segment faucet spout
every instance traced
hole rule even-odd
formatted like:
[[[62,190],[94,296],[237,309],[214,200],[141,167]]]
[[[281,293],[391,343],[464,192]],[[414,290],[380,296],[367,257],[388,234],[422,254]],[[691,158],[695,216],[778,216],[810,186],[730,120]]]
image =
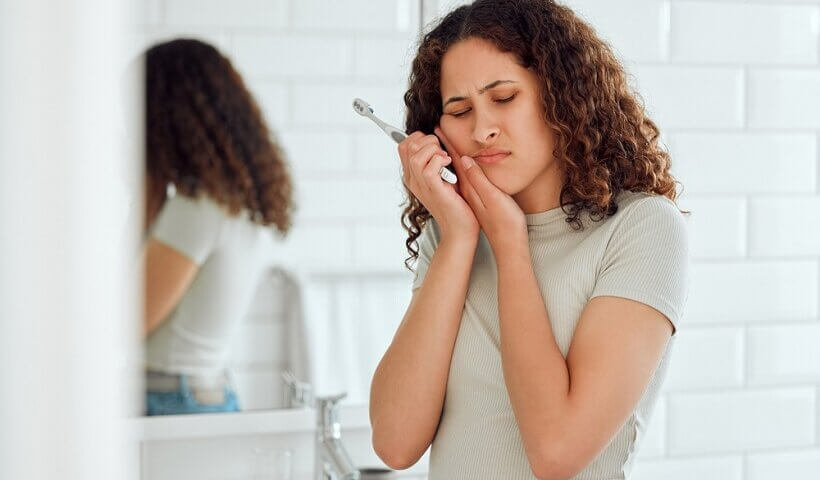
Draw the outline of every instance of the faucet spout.
[[[316,398],[317,416],[316,445],[315,452],[315,480],[359,480],[360,474],[351,459],[341,440],[341,425],[339,419],[339,401],[346,397],[346,393],[334,396],[320,397]]]

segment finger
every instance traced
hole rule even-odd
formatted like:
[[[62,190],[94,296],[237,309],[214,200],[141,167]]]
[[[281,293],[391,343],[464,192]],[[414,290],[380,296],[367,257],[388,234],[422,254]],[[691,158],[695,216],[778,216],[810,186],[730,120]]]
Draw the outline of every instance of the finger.
[[[444,145],[449,155],[454,159],[461,158],[461,156],[446,136],[441,128],[438,126],[434,128],[434,132]]]
[[[426,134],[422,132],[417,130],[408,135],[408,138],[411,138],[418,139],[423,137],[427,135]]]
[[[408,146],[408,151],[411,155],[415,153],[423,148],[428,145],[434,145],[440,148],[440,144],[438,138],[433,135],[427,135],[414,139]]]
[[[408,166],[410,170],[410,174],[414,182],[421,188],[428,189],[429,185],[423,177],[423,172],[434,155],[446,156],[446,154],[437,144],[428,144],[417,152],[409,157],[408,162]]]
[[[442,151],[432,157],[422,172],[423,177],[429,188],[434,189],[443,187],[450,185],[442,180],[439,173],[443,167],[452,163],[452,159]]]
[[[417,131],[412,133],[403,140],[399,142],[397,148],[402,161],[405,161],[410,154],[415,152],[417,149],[411,152],[409,147],[417,142],[425,136],[422,132]]]
[[[485,199],[479,190],[476,185],[476,177],[475,173],[470,171],[477,170],[480,172],[480,168],[476,167],[474,160],[467,156],[462,156],[459,162],[455,162],[461,165],[460,169],[461,173],[460,177],[462,185],[462,190],[466,198],[473,204],[478,207],[485,208]],[[483,177],[483,172],[481,174]]]
[[[453,161],[443,150],[441,152],[433,156],[422,172],[422,177],[427,188],[432,191],[438,191],[443,188],[453,187],[450,184],[442,180],[439,173],[444,166],[449,164]]]
[[[412,190],[411,182],[412,178],[411,173],[411,169],[408,162],[407,145],[405,142],[406,140],[398,144],[398,151],[400,160],[401,168],[401,174],[402,180],[405,186]]]
[[[399,141],[399,145],[409,145],[409,144],[417,141],[425,136],[422,132],[416,131],[406,136],[405,139],[400,142]]]
[[[475,164],[475,160],[466,155],[461,157],[462,164],[469,184],[481,200],[485,206],[491,197],[497,192],[498,188],[490,182],[481,169]]]
[[[466,175],[463,166],[462,162],[461,162],[456,159],[460,157],[453,157],[453,161],[450,165],[454,168],[456,176],[459,180],[455,185],[457,191],[461,194],[464,190],[464,187],[462,186],[462,182],[460,179],[465,178],[466,180]]]
[[[444,156],[448,155],[436,144],[429,143],[413,154],[409,156],[409,162],[415,173],[419,173],[425,168],[432,157],[437,154]]]
[[[484,205],[471,183],[466,171],[463,161],[457,160],[452,163],[455,168],[459,180],[457,184],[459,193],[470,205],[474,210],[477,208],[483,209]]]
[[[417,131],[411,134],[404,140],[398,144],[398,148],[402,169],[402,177],[406,184],[406,186],[413,177],[412,168],[409,162],[409,160],[412,155],[420,150],[421,146],[418,145],[421,141],[422,145],[429,143],[434,143],[430,140],[424,140],[428,137],[437,138],[431,135],[426,135],[421,132]]]

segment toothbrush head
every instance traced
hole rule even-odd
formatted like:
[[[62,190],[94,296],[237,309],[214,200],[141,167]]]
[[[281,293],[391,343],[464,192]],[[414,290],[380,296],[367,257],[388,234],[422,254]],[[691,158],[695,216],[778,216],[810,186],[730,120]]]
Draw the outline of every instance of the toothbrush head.
[[[367,102],[359,98],[355,98],[353,102],[353,107],[356,112],[363,116],[367,116],[369,112],[371,115],[374,111]]]

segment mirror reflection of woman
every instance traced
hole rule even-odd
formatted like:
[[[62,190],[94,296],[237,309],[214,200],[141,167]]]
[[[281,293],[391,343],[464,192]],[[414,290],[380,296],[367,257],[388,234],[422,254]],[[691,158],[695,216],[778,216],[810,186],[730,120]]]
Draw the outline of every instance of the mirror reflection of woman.
[[[676,328],[682,317],[688,289],[688,246],[684,213],[676,205],[676,180],[669,174],[670,158],[658,142],[660,133],[627,83],[627,76],[609,46],[568,8],[548,0],[480,0],[445,15],[423,38],[413,64],[406,100],[408,138],[398,146],[409,201],[402,220],[409,233],[407,244],[416,273],[411,304],[373,378],[370,408],[374,449],[387,464],[399,470],[413,465],[430,446],[430,479],[627,479],[666,374]],[[452,162],[459,180],[455,187],[441,181],[438,170]]]
[[[146,172],[145,316],[147,387],[146,410],[149,415],[237,411],[241,407],[226,370],[229,346],[240,320],[245,316],[266,261],[267,231],[272,227],[285,234],[291,223],[291,183],[282,152],[272,139],[257,105],[230,61],[213,47],[201,41],[180,39],[156,45],[145,53],[146,84],[145,95]]]

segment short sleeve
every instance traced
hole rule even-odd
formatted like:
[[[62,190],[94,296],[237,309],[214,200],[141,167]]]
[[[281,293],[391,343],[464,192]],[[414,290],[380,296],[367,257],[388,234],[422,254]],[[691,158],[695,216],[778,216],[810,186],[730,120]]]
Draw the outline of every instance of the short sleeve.
[[[225,216],[217,205],[206,198],[200,198],[196,199],[178,194],[166,201],[156,219],[151,231],[151,237],[173,248],[199,265],[203,263],[214,249],[221,225]]]
[[[440,233],[439,228],[435,220],[431,217],[422,229],[421,234],[418,239],[419,255],[415,265],[415,277],[412,286],[412,290],[419,288],[422,284],[431,260],[440,240]]]
[[[676,333],[688,295],[689,271],[689,254],[688,235],[685,218],[673,203],[664,197],[653,196],[638,201],[623,213],[624,217],[614,231],[604,254],[600,271],[591,298],[598,296],[613,296],[631,299],[645,304],[659,311],[669,319]]]

